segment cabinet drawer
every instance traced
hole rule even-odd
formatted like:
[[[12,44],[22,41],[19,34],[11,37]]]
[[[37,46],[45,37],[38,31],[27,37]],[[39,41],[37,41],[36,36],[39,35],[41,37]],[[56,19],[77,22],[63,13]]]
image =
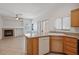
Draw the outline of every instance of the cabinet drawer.
[[[70,41],[68,42],[72,43],[76,44],[77,43],[77,39],[73,38],[67,38],[63,40],[66,41]]]
[[[69,46],[75,48],[77,48],[77,43],[70,42],[68,41],[64,41],[64,46]]]
[[[65,46],[64,49],[65,53],[67,50],[67,54],[68,52],[71,53],[69,52],[76,54],[77,54],[77,49],[75,48],[73,48],[69,46]]]

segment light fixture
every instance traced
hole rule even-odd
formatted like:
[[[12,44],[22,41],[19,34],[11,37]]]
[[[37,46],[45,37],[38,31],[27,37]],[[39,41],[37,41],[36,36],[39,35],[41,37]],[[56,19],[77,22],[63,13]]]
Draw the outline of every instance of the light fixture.
[[[18,16],[17,18],[16,16],[16,20],[19,20]]]
[[[19,20],[18,14],[16,14],[16,20]]]
[[[22,14],[16,14],[16,20],[22,22],[23,22]]]

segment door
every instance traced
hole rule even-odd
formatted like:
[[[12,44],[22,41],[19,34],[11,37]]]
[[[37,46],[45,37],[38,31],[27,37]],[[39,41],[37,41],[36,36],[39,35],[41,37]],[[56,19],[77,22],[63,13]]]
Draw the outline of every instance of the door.
[[[49,37],[42,37],[40,38],[39,39],[39,55],[41,55],[45,54],[49,52]]]
[[[38,26],[37,24],[38,30],[39,31],[37,31],[39,35],[47,35],[48,33],[48,20],[41,20],[43,21],[38,21]]]
[[[42,33],[43,35],[47,35],[48,31],[48,21],[46,20],[45,19],[42,23]]]

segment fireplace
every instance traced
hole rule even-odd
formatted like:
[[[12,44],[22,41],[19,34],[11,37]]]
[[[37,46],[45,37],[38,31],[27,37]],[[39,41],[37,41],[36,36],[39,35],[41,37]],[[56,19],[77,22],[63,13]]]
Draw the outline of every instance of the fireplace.
[[[10,37],[14,36],[14,30],[12,29],[4,29],[3,32],[3,36],[6,37]]]

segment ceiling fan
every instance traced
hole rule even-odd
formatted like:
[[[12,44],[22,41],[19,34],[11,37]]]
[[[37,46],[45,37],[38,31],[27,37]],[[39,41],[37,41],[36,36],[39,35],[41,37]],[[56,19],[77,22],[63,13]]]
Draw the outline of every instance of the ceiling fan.
[[[16,14],[16,18],[15,16],[16,20],[23,21],[22,14]]]

